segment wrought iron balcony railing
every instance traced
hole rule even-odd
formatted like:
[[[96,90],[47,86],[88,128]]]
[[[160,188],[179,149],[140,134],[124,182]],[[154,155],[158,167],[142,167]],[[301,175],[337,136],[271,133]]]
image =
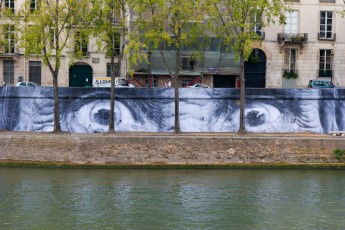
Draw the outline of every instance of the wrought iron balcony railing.
[[[281,43],[288,43],[299,44],[306,43],[308,40],[308,34],[306,33],[279,33],[278,36],[278,42]]]

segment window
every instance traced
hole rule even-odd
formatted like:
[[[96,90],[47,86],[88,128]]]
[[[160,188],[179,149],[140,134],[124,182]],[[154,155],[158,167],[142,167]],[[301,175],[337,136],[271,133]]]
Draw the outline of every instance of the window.
[[[109,56],[109,58],[112,54],[112,48],[114,52],[115,57],[116,55],[117,57],[120,53],[120,35],[119,33],[115,33],[115,35],[114,33],[112,37],[111,35],[111,40],[109,45],[108,43],[107,50],[107,56]]]
[[[14,84],[14,61],[12,60],[4,60],[3,63],[4,66],[3,70],[4,80],[6,83],[7,84]]]
[[[255,15],[251,17],[250,21],[251,31],[252,31],[257,34],[257,35],[261,37],[262,33],[262,26],[261,15],[259,16],[258,17],[256,13]]]
[[[296,70],[296,49],[286,49],[285,52],[285,72],[290,73],[294,73],[298,72]]]
[[[75,35],[75,52],[80,55],[85,56],[89,55],[88,54],[88,39],[87,35],[84,34],[80,32],[76,32]]]
[[[333,50],[328,49],[326,50],[320,50],[319,70],[319,77],[332,77],[332,74]]]
[[[116,10],[116,5],[115,7],[114,3],[111,3],[110,8],[111,9],[108,15],[109,19],[110,18],[112,23],[114,24],[118,24],[120,20],[120,17],[119,19],[118,14]]]
[[[29,81],[34,82],[40,85],[41,85],[41,62],[39,61],[30,61],[29,64]]]
[[[4,49],[5,53],[10,54],[16,53],[15,52],[15,41],[14,26],[12,25],[4,25]]]
[[[195,68],[196,62],[195,57],[182,57],[181,64],[181,69],[184,70],[188,70],[192,71],[196,69]]]
[[[322,39],[332,39],[333,37],[332,29],[333,17],[333,12],[327,11],[321,11],[320,14],[320,31],[319,38]]]
[[[114,63],[114,67],[113,69],[115,72],[115,76],[120,76],[120,65],[118,63]],[[107,77],[111,77],[112,75],[111,63],[107,63],[107,67],[106,65],[107,71]]]
[[[33,12],[38,9],[39,9],[40,0],[31,0],[30,3],[30,11]]]
[[[9,9],[10,11],[10,12],[14,13],[15,12],[15,8],[14,1],[16,0],[5,0],[5,8]]]
[[[145,78],[146,87],[158,87],[158,81],[157,77],[151,76],[150,78],[149,76]]]
[[[285,14],[286,18],[286,22],[285,27],[284,29],[285,33],[290,34],[294,34],[298,33],[298,11],[292,11],[290,12],[286,12]]]

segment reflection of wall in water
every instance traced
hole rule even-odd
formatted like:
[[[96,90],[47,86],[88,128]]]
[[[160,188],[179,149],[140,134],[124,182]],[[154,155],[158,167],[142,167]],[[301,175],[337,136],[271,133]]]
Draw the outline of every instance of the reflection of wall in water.
[[[345,104],[344,99],[345,91],[341,89],[247,89],[246,94],[246,129],[250,132],[308,132],[327,133],[332,130],[345,130]],[[237,132],[239,128],[239,89],[192,89],[182,88],[180,92],[180,113],[181,131],[186,132]],[[116,131],[149,132],[173,132],[174,122],[174,104],[173,89],[145,88],[116,89],[115,127]],[[37,131],[51,131],[53,127],[53,89],[49,87],[0,87],[0,130]],[[102,88],[60,88],[60,100],[61,126],[63,131],[78,132],[106,132],[108,129],[110,89]]]

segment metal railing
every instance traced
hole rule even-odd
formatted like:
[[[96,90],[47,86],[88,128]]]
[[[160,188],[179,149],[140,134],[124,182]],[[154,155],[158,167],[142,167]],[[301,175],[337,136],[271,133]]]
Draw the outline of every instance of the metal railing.
[[[297,44],[306,43],[308,40],[308,33],[279,33],[278,36],[278,42],[281,43],[283,42],[288,43],[292,43]]]

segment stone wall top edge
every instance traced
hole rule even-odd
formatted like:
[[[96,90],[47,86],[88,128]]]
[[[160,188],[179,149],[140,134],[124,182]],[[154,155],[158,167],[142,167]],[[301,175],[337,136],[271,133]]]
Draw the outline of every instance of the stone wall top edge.
[[[246,89],[245,93],[246,99],[290,99],[294,100],[305,99],[318,100],[322,99],[326,100],[341,99],[345,99],[345,89],[293,89],[271,88],[263,88],[261,89]],[[180,99],[239,99],[240,93],[240,89],[230,88],[215,88],[199,89],[179,88]],[[120,99],[174,99],[174,89],[158,88],[134,88],[128,89],[121,88],[115,90],[115,98]],[[44,98],[53,98],[53,87],[38,87],[34,88],[30,87],[0,87],[0,98],[31,98],[35,99]],[[110,89],[106,88],[68,88],[61,87],[59,90],[59,99],[110,99]]]

